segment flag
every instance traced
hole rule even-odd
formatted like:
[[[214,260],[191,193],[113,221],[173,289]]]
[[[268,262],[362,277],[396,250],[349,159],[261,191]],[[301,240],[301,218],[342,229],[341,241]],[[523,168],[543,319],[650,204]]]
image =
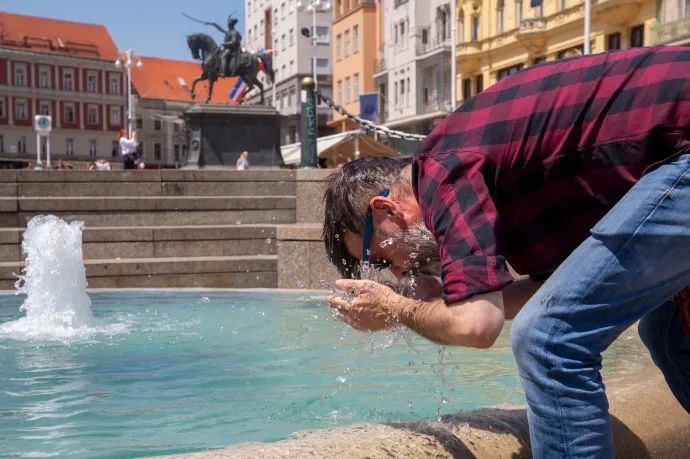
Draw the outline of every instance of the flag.
[[[228,97],[235,102],[237,102],[242,99],[242,97],[247,93],[248,87],[246,83],[241,76],[239,77],[237,82],[230,92]]]
[[[543,4],[543,0],[530,0],[530,5],[533,9],[534,8],[541,6]]]

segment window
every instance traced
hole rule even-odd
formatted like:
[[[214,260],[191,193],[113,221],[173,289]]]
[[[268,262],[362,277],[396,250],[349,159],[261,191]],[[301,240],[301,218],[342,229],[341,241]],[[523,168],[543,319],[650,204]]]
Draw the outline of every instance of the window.
[[[351,101],[351,90],[350,92],[351,87],[350,82],[350,77],[345,78],[345,104],[349,104]]]
[[[139,130],[143,129],[143,120],[141,118],[137,118],[136,121],[136,129]]]
[[[350,30],[346,30],[345,33],[344,45],[344,49],[345,55],[346,57],[350,55]]]
[[[521,23],[523,19],[523,2],[522,0],[518,0],[516,1],[517,17],[517,25],[519,29]]]
[[[289,34],[289,46],[293,46],[294,44],[294,29],[290,29]]]
[[[337,83],[337,102],[340,106],[342,103],[342,80],[339,80]]]
[[[5,118],[5,108],[4,99],[0,99],[0,118]]]
[[[458,38],[460,43],[464,43],[465,41],[465,22],[464,11],[460,10],[458,21],[459,22],[458,27]]]
[[[95,139],[90,139],[89,142],[89,156],[97,156],[98,151],[97,144],[97,140]]]
[[[180,125],[176,123],[173,124],[173,129],[175,133],[179,133],[180,131]]]
[[[278,24],[278,10],[276,7],[273,11],[273,20],[274,26]]]
[[[121,94],[120,93],[120,76],[117,74],[110,76],[110,94],[117,95]]]
[[[18,119],[24,120],[28,119],[28,102],[24,99],[17,99],[15,103],[15,117]]]
[[[316,62],[317,69],[328,69],[329,61],[327,58],[318,58],[317,57]]]
[[[355,53],[359,52],[359,27],[360,26],[356,25],[353,28],[353,36],[352,38],[353,42],[352,44],[353,48],[352,52]]]
[[[250,43],[252,42],[252,36],[251,32],[252,32],[250,28],[248,31],[247,29],[247,42]]]
[[[547,61],[547,58],[545,57],[537,57],[539,58],[535,58],[533,62],[533,65],[538,65]]]
[[[342,36],[338,34],[336,41],[336,59],[341,61],[342,57]]]
[[[609,35],[607,40],[608,42],[608,50],[620,50],[621,48],[621,34],[619,33],[615,33],[610,35]]]
[[[98,124],[98,108],[93,106],[88,106],[87,113],[87,123],[92,125],[97,124]]]
[[[66,141],[66,149],[65,151],[66,155],[70,156],[74,155],[74,139],[72,138],[67,138]]]
[[[483,90],[484,83],[483,82],[483,75],[478,75],[476,78],[476,93],[478,94],[482,92]]]
[[[119,144],[118,140],[113,140],[111,144],[111,155],[112,157],[116,157],[118,156],[118,152]]]
[[[285,19],[286,6],[284,2],[281,5],[281,18],[284,19]]]
[[[405,80],[403,79],[400,84],[400,97],[401,107],[402,107],[406,106],[405,101]]]
[[[294,87],[291,87],[289,91],[289,102],[290,106],[294,105],[296,92]]]
[[[17,144],[17,152],[20,153],[26,153],[27,149],[26,144],[26,136],[23,135],[19,137]]]
[[[27,86],[27,69],[25,65],[21,64],[15,64],[14,75],[14,86]]]
[[[161,121],[159,120],[154,120],[154,130],[159,131],[160,131],[162,126],[161,125]]]
[[[559,0],[559,5],[560,11],[563,11],[566,7],[566,0]]]
[[[631,31],[630,48],[640,47],[644,47],[644,25],[640,25],[632,28]]]
[[[75,121],[75,108],[73,104],[65,104],[64,107],[64,121],[67,123],[74,123]]]
[[[504,0],[499,0],[497,6],[497,33],[501,35],[504,31]]]
[[[39,71],[39,87],[44,89],[52,87],[51,86],[50,76],[50,72],[49,68],[41,67]]]
[[[139,158],[143,158],[144,156],[145,151],[144,142],[140,141],[136,149],[136,153]]]
[[[50,103],[48,102],[40,102],[39,113],[40,115],[49,116],[51,115],[51,110]]]
[[[0,152],[4,152],[4,136],[2,135],[0,135]]]
[[[468,101],[471,97],[471,79],[464,79],[462,84],[463,94],[463,101]]]
[[[405,27],[405,23],[404,21],[400,23],[399,28],[401,39],[401,44],[403,48],[406,48],[406,44]]]
[[[411,84],[409,76],[407,79],[407,100],[408,106],[411,101],[411,89],[412,85]]]
[[[398,90],[399,84],[396,80],[394,88],[394,102],[396,107],[398,107],[399,101],[399,94]]]
[[[425,104],[429,104],[430,100],[430,90],[428,87],[424,87],[423,90],[423,100]]]
[[[87,77],[87,92],[94,93],[98,92],[98,75],[94,73],[89,73]]]
[[[73,91],[74,89],[74,75],[72,70],[70,69],[66,69],[64,70],[63,79],[63,89],[66,91]]]
[[[317,26],[315,30],[312,27],[312,32],[314,37],[319,40],[319,43],[328,44],[329,28],[330,27],[324,26]]]
[[[499,81],[509,76],[514,74],[523,69],[523,64],[518,65],[503,69],[498,72],[498,79]]]
[[[162,148],[160,143],[155,143],[154,146],[154,158],[156,161],[160,161],[162,158]]]
[[[294,60],[291,60],[289,65],[289,69],[290,73],[294,73],[295,71]],[[318,66],[318,62],[317,60],[317,64]]]
[[[429,40],[429,30],[428,28],[424,28],[422,31],[422,44],[428,44]]]
[[[284,33],[281,38],[281,50],[284,51],[285,51],[286,47],[286,36]]]
[[[115,126],[119,126],[121,123],[121,112],[120,107],[110,107],[110,124]]]
[[[479,39],[479,16],[473,16],[472,19],[472,41],[478,41]]]
[[[175,161],[179,161],[181,160],[180,153],[180,145],[176,144],[174,146],[174,159]]]
[[[355,74],[353,78],[353,88],[354,100],[355,102],[359,101],[360,96],[359,81],[359,74]]]
[[[283,107],[285,108],[289,107],[288,102],[288,91],[285,91],[281,93]]]

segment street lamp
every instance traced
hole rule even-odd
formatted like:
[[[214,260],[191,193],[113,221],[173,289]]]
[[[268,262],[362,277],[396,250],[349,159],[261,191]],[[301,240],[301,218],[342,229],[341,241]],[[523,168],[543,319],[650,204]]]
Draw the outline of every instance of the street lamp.
[[[135,57],[132,49],[117,53],[119,54],[115,62],[115,67],[121,69],[123,65],[126,69],[127,100],[127,117],[128,135],[131,137],[133,131],[132,128],[132,122],[134,115],[134,105],[132,102],[132,95],[131,72],[133,65],[132,59]],[[137,69],[141,70],[143,67],[143,63],[138,57],[135,65]]]
[[[296,6],[298,11],[306,10],[307,12],[312,14],[312,29],[310,32],[308,28],[301,29],[301,34],[307,38],[311,38],[314,54],[312,58],[312,62],[313,78],[316,85],[317,80],[316,52],[317,40],[321,37],[316,33],[317,27],[316,16],[317,12],[326,12],[330,10],[331,5],[328,1],[316,0],[305,0],[307,1],[298,0]]]

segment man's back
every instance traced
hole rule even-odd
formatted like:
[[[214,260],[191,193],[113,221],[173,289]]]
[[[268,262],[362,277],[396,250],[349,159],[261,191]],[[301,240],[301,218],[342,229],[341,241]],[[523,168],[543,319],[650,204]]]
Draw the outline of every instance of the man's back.
[[[573,58],[535,66],[505,79],[467,102],[428,137],[415,161],[415,189],[429,227],[439,226],[441,207],[450,207],[440,182],[452,184],[457,205],[452,217],[462,219],[483,232],[485,248],[506,258],[521,273],[552,271],[589,235],[589,231],[650,167],[687,148],[690,128],[690,49],[671,47],[657,47]],[[460,252],[452,257],[464,258]]]

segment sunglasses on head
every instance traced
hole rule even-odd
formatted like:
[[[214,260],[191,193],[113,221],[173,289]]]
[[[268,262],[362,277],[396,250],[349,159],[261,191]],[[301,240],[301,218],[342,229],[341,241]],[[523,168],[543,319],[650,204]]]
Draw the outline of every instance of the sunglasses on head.
[[[363,247],[362,262],[370,268],[380,270],[388,268],[388,263],[369,263],[370,246],[373,229],[372,212],[371,206],[369,206],[365,222],[363,241]],[[389,197],[389,189],[385,189],[377,196],[384,197]]]

